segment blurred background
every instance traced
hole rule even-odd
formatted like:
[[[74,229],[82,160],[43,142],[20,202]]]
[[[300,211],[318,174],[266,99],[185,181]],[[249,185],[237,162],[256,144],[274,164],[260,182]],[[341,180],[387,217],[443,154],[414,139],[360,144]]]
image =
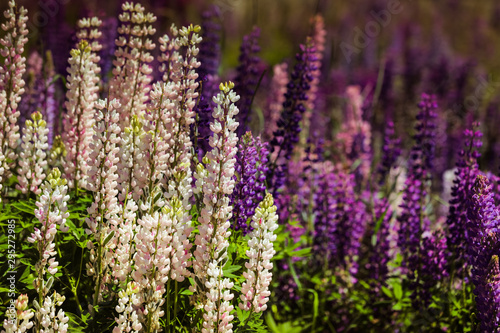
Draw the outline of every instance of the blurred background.
[[[217,14],[208,18],[218,26],[214,31],[218,36],[220,44],[219,77],[223,80],[234,78],[243,37],[251,32],[254,25],[262,29],[259,38],[261,67],[264,73],[261,86],[257,92],[254,113],[263,108],[266,93],[272,77],[272,66],[286,61],[290,73],[295,61],[295,55],[313,29],[312,17],[317,14],[323,15],[327,34],[321,69],[322,77],[320,85],[321,102],[316,104],[318,117],[323,120],[323,137],[333,139],[341,121],[345,90],[348,85],[360,85],[365,97],[364,118],[372,123],[374,152],[379,151],[385,122],[389,119],[394,119],[397,132],[408,146],[411,141],[416,105],[422,92],[436,94],[442,111],[442,144],[438,143],[437,176],[454,166],[456,149],[452,146],[461,138],[463,129],[474,120],[481,121],[485,144],[481,162],[482,167],[498,169],[500,150],[500,115],[499,111],[500,65],[498,47],[500,43],[500,2],[493,0],[347,0],[340,1],[326,0],[182,0],[174,1],[144,0],[140,3],[157,16],[157,37],[168,32],[170,25],[203,24],[203,14],[214,5],[218,7]],[[103,19],[103,38],[111,41],[104,46],[102,58],[112,59],[112,42],[116,36],[117,19],[122,1],[76,0],[18,0],[28,9],[30,37],[28,52],[36,50],[43,55],[47,49],[52,51],[56,72],[64,77],[70,49],[75,45],[75,24],[79,18],[95,15]],[[262,117],[253,117],[253,130],[259,132],[266,126]],[[2,0],[0,6],[2,10],[7,6],[7,0]]]

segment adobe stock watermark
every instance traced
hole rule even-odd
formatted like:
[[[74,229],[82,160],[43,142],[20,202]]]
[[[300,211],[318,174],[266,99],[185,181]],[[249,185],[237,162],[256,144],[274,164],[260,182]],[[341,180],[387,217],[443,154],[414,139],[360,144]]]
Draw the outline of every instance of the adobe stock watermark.
[[[400,0],[388,0],[386,9],[383,9],[377,12],[373,10],[369,13],[373,20],[368,21],[365,25],[363,30],[357,26],[354,29],[354,36],[351,44],[343,40],[340,44],[340,48],[348,64],[351,64],[353,54],[358,54],[372,42],[375,38],[379,36],[383,28],[387,27],[391,23],[393,15],[396,15],[402,12],[404,8]],[[412,0],[406,0],[409,2]]]
[[[473,92],[465,97],[463,104],[456,104],[452,106],[452,110],[477,111],[481,106],[481,104],[485,97],[492,96],[495,92],[500,86],[500,81],[493,81],[491,74],[488,78],[479,75],[476,77],[478,82]]]
[[[9,304],[7,305],[6,316],[8,321],[14,322],[16,319],[16,312],[15,303],[17,298],[16,295],[16,273],[17,275],[16,266],[16,245],[15,224],[15,220],[11,219],[7,221],[7,238],[8,242],[7,257],[8,270],[5,276],[7,281],[8,291]]]
[[[230,12],[234,11],[235,7],[241,3],[243,1],[239,0],[218,0],[214,1],[214,4],[220,8],[221,14],[225,14],[224,13],[229,11]]]
[[[39,29],[45,27],[59,12],[62,6],[63,6],[70,2],[70,0],[39,0],[38,3],[40,10],[31,15],[28,12],[29,19],[27,23],[28,33],[28,38],[32,38],[37,33]]]

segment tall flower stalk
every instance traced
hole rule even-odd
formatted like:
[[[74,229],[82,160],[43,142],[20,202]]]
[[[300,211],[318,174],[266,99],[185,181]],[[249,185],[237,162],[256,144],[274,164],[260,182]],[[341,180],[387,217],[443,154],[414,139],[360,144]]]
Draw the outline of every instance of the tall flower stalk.
[[[233,119],[238,113],[238,108],[233,104],[238,101],[239,97],[232,89],[235,85],[231,82],[220,84],[220,93],[213,99],[217,106],[213,113],[214,120],[210,127],[213,133],[209,142],[212,148],[203,159],[205,166],[199,164],[195,173],[196,183],[195,193],[200,193],[202,200],[199,221],[199,233],[195,238],[196,249],[194,253],[195,259],[193,266],[195,275],[195,284],[193,288],[196,293],[195,298],[199,306],[203,309],[204,317],[202,332],[231,332],[232,311],[233,307],[229,301],[234,297],[230,290],[234,284],[226,278],[222,279],[222,270],[227,260],[228,241],[230,234],[229,228],[232,208],[229,204],[229,198],[234,188],[234,172],[238,139],[235,132],[239,124]]]
[[[40,185],[45,178],[45,168],[47,164],[46,157],[46,150],[48,149],[47,136],[49,129],[45,126],[47,125],[40,112],[36,112],[31,115],[32,120],[27,120],[24,130],[21,144],[22,150],[20,154],[18,176],[18,180],[19,184],[16,187],[23,193],[33,193],[37,195],[41,193]]]
[[[29,242],[34,243],[39,255],[39,260],[35,266],[36,277],[34,281],[34,285],[38,295],[38,299],[33,302],[36,310],[35,315],[36,322],[35,327],[36,331],[47,330],[51,329],[58,332],[65,332],[68,326],[68,318],[60,308],[56,317],[55,310],[55,305],[60,306],[64,301],[65,297],[60,295],[55,291],[51,296],[49,293],[54,280],[54,276],[57,272],[59,268],[59,264],[56,260],[55,239],[58,224],[61,231],[66,231],[69,229],[64,225],[69,215],[67,211],[67,202],[70,198],[67,194],[67,189],[66,180],[61,178],[61,172],[57,169],[53,169],[42,186],[42,192],[36,204],[35,215],[42,225],[41,229],[36,228],[28,239]]]
[[[25,83],[22,77],[26,69],[26,59],[23,55],[24,51],[24,47],[28,39],[26,37],[28,31],[26,27],[27,18],[27,11],[24,7],[18,8],[13,0],[8,2],[8,9],[3,13],[8,22],[1,24],[1,28],[7,33],[0,41],[0,55],[4,58],[4,62],[0,69],[0,190],[1,192],[4,183],[11,175],[11,169],[15,166],[15,162],[17,157],[16,150],[20,135],[17,119],[20,115],[18,105],[24,92],[24,87]],[[0,202],[3,196],[0,192]]]

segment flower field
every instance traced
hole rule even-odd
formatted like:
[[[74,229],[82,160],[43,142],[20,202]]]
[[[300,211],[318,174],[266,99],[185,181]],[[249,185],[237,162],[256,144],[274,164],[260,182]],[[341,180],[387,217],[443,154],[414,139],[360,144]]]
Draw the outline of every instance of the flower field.
[[[49,0],[36,2],[13,0],[1,2],[0,61],[0,332],[227,332],[369,332],[500,332],[500,86],[495,78],[500,30],[500,6],[491,0],[474,6],[457,1],[372,0],[334,3],[329,1],[189,0],[166,3],[154,0],[141,2],[111,1]]]

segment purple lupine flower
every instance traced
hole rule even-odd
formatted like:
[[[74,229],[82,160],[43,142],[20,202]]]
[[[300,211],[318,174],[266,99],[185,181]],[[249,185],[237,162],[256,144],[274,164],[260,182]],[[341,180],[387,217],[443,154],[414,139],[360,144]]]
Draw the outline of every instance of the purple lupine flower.
[[[217,75],[221,57],[220,44],[220,33],[221,27],[218,22],[221,16],[220,9],[216,6],[212,6],[206,11],[202,15],[203,20],[201,25],[202,39],[199,48],[198,58],[201,64],[198,69],[199,95],[199,100],[194,109],[196,113],[196,124],[191,125],[191,138],[198,156],[202,156],[212,148],[208,145],[208,140],[212,133],[209,126],[213,120],[212,113],[214,106],[212,98],[218,91],[218,79]]]
[[[488,299],[487,307],[484,312],[484,326],[485,332],[500,332],[500,274],[499,259],[498,255],[493,255],[490,261],[488,271],[487,285]]]
[[[464,269],[468,262],[466,250],[466,246],[468,242],[467,223],[467,209],[472,187],[478,173],[478,168],[477,159],[481,156],[478,150],[482,145],[481,139],[482,133],[478,130],[470,129],[466,129],[463,134],[465,138],[464,148],[459,153],[459,158],[456,164],[455,178],[451,193],[452,198],[449,203],[449,210],[446,222],[448,226],[447,241],[450,256],[449,261],[458,276],[462,276],[465,272]],[[477,128],[480,124],[475,124],[472,126]]]
[[[446,268],[447,264],[446,258],[447,254],[446,238],[444,236],[441,232],[428,233],[422,239],[419,258],[419,267],[416,280],[412,281],[411,289],[413,290],[411,297],[414,308],[419,309],[423,307],[427,307],[431,302],[432,289],[448,275]]]
[[[239,180],[236,184],[230,199],[231,201],[230,205],[233,206],[233,221],[232,228],[235,230],[242,230],[244,236],[254,229],[247,223],[248,219],[252,217],[258,204],[262,201],[266,189],[265,182],[265,175],[267,171],[267,158],[268,152],[266,143],[261,142],[260,138],[254,138],[249,131],[242,137],[242,143],[239,144],[238,151],[236,158],[235,170]]]
[[[390,119],[386,124],[385,132],[384,137],[384,143],[382,149],[382,159],[378,168],[378,172],[380,176],[379,185],[384,183],[389,172],[394,165],[401,153],[401,147],[400,149],[401,139],[395,136],[394,124]]]
[[[309,84],[312,79],[311,72],[316,68],[312,65],[315,60],[315,51],[309,38],[305,45],[301,45],[301,53],[296,54],[297,63],[291,76],[291,79],[287,86],[287,91],[283,105],[283,109],[278,124],[278,129],[274,132],[274,136],[271,142],[271,152],[273,157],[267,177],[268,186],[273,192],[273,197],[278,197],[277,192],[284,184],[288,166],[288,161],[292,156],[294,145],[299,142],[300,124],[305,108],[304,102],[308,99],[306,93],[310,88]]]
[[[335,237],[337,229],[336,208],[338,195],[337,195],[339,184],[335,173],[331,172],[326,172],[320,176],[317,186],[318,190],[316,194],[315,205],[316,216],[314,221],[313,244],[313,252],[316,256],[314,265],[319,268],[323,268],[325,264],[333,265],[333,260],[337,255],[337,245]]]
[[[425,184],[430,176],[430,171],[433,165],[435,128],[434,120],[437,116],[434,110],[438,107],[433,96],[422,94],[422,100],[419,104],[420,111],[417,116],[418,122],[416,126],[415,143],[410,153],[409,172],[403,196],[402,211],[398,219],[400,226],[398,244],[402,251],[404,259],[409,259],[409,256],[417,254],[420,244],[421,235],[425,229],[426,219],[422,219],[424,199],[427,193]],[[412,266],[410,262],[406,262],[407,266],[410,270],[416,269],[416,266]]]
[[[390,221],[392,217],[392,212],[388,200],[375,198],[374,205],[374,213],[375,220],[370,223],[372,223],[371,228],[375,236],[374,240],[376,241],[371,252],[370,259],[367,268],[369,270],[370,278],[378,284],[374,286],[374,290],[377,294],[380,290],[380,287],[386,279],[388,274],[388,268],[390,244]]]
[[[260,47],[258,44],[258,40],[260,36],[260,30],[258,27],[254,27],[251,33],[244,36],[243,41],[240,48],[239,65],[237,68],[237,75],[235,79],[235,91],[240,95],[240,99],[237,104],[240,111],[238,117],[239,126],[237,131],[239,138],[247,131],[249,127],[248,125],[250,120],[251,106],[261,74],[260,65],[261,61],[257,54],[260,52]]]
[[[422,94],[421,100],[418,105],[420,109],[420,111],[417,115],[418,122],[415,128],[417,132],[414,137],[415,143],[411,152],[410,168],[409,173],[421,173],[432,170],[434,161],[436,128],[435,120],[437,116],[436,110],[438,106],[434,95]]]
[[[480,332],[495,332],[490,328],[499,326],[496,318],[493,322],[489,311],[492,300],[488,285],[489,265],[493,255],[498,254],[498,248],[500,220],[500,213],[494,202],[494,196],[491,183],[485,176],[478,175],[472,189],[472,195],[468,209],[468,219],[467,227],[469,235],[468,248],[469,264],[472,268],[471,275],[472,281],[475,286],[474,293],[476,297],[476,315],[480,323]]]
[[[338,251],[337,259],[337,265],[342,267],[351,274],[352,282],[356,282],[355,277],[358,271],[359,266],[357,260],[361,245],[361,241],[366,228],[366,210],[363,202],[357,198],[354,192],[355,182],[355,174],[349,174],[343,175],[341,172],[338,176],[343,182],[341,190],[337,195],[337,205],[336,210],[337,218],[337,232],[335,236]]]

